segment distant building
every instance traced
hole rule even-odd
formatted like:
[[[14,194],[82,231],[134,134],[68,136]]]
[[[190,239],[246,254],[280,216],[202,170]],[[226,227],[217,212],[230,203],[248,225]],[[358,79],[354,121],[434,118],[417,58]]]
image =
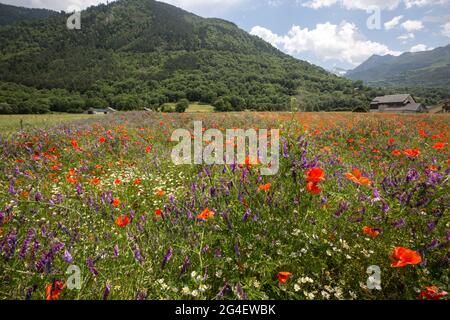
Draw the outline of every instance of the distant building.
[[[422,104],[416,102],[413,97],[409,94],[401,94],[397,95],[389,95],[385,96],[377,97],[371,102],[370,108],[371,112],[380,112],[403,113],[417,113],[426,112],[426,107]]]
[[[110,107],[107,108],[104,109],[90,108],[85,112],[88,114],[107,114],[116,112],[118,111]]]

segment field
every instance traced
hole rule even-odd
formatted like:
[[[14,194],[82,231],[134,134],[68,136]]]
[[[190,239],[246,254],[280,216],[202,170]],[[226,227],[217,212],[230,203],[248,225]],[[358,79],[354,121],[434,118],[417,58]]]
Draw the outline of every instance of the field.
[[[335,113],[234,113],[230,114],[212,113],[169,114],[130,112],[60,123],[51,117],[41,123],[56,125],[16,131],[18,125],[1,118],[0,189],[0,299],[376,299],[448,299],[450,249],[449,175],[450,171],[449,142],[450,117],[446,115],[399,115]],[[228,165],[174,165],[170,154],[176,143],[169,140],[173,131],[179,128],[193,129],[193,120],[202,120],[204,128],[229,129],[235,128],[280,129],[280,170],[273,176],[259,176],[259,165],[247,162]]]

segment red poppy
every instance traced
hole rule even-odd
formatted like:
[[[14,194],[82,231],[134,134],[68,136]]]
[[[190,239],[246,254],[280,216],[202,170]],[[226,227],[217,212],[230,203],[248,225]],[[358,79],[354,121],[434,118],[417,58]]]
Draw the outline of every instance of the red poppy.
[[[121,203],[122,202],[118,199],[113,199],[111,203],[114,207],[118,207]]]
[[[266,191],[264,192],[268,192],[270,190],[271,184],[272,183],[268,183],[264,185],[260,184],[258,188],[261,190]]]
[[[439,288],[435,286],[429,286],[431,287],[426,287],[425,290],[422,291],[419,297],[420,299],[425,300],[439,300],[448,294],[446,291],[443,291],[439,292]]]
[[[74,149],[78,149],[79,147],[78,142],[76,140],[72,140],[71,142],[72,146]]]
[[[408,149],[404,151],[404,154],[408,156],[409,157],[414,158],[420,156],[421,152],[419,149]]]
[[[116,179],[114,182],[115,185],[119,185],[123,183],[122,182],[120,179]]]
[[[143,182],[142,181],[141,179],[135,179],[133,183],[135,184],[133,185],[139,185]]]
[[[62,292],[65,287],[65,283],[62,281],[57,280],[52,283],[48,284],[47,285],[45,290],[46,294],[46,300],[58,300],[60,297],[61,292]]]
[[[317,183],[321,182],[325,180],[325,175],[324,171],[320,168],[311,168],[313,169],[309,169],[306,174],[306,179],[308,182]]]
[[[163,197],[165,195],[165,191],[161,189],[159,189],[156,191],[156,195],[160,196],[158,197]]]
[[[445,148],[445,143],[439,142],[440,143],[436,143],[432,148],[437,150],[441,150]]]
[[[91,178],[90,184],[93,185],[99,185],[101,182],[102,181],[98,178],[93,178],[92,180]]]
[[[210,208],[206,208],[204,211],[197,216],[197,219],[204,220],[206,220],[214,217],[215,213],[212,211],[208,209]]]
[[[366,226],[363,228],[363,232],[373,238],[375,238],[379,235],[379,231],[375,230],[368,226]]]
[[[312,182],[308,182],[306,187],[309,192],[314,195],[316,195],[320,194],[322,190],[318,185],[317,183]]]
[[[145,151],[146,153],[150,153],[152,149],[152,148],[153,147],[150,146],[146,147]]]
[[[355,183],[361,185],[367,186],[371,186],[372,184],[372,182],[366,177],[362,176],[362,174],[359,169],[356,169],[356,168],[352,170],[352,173],[347,173],[345,174],[346,178]]]
[[[288,272],[280,272],[277,274],[277,278],[279,282],[279,283],[284,284],[292,277],[292,273]]]
[[[418,252],[402,247],[395,247],[391,257],[394,261],[392,262],[391,266],[395,268],[404,267],[408,265],[414,265],[419,264],[422,262],[422,258],[420,254]]]
[[[105,143],[106,142],[106,138],[102,137],[100,137],[99,142],[101,143]]]
[[[393,150],[391,154],[395,156],[400,156],[401,155],[401,151],[397,150],[394,150],[394,152]]]
[[[130,221],[127,215],[120,215],[115,221],[115,223],[118,227],[123,228],[129,224],[130,222]]]
[[[157,216],[161,216],[162,215],[162,211],[160,209],[156,209],[155,211],[155,215]]]

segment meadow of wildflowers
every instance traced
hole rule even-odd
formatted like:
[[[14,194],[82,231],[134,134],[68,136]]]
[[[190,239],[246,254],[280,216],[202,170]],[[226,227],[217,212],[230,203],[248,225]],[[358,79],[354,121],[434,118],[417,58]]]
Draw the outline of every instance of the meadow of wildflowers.
[[[302,114],[253,113],[181,115],[133,112],[116,114],[62,125],[49,129],[23,131],[1,138],[0,169],[0,299],[297,299],[448,299],[450,248],[449,176],[450,172],[449,116],[310,113]],[[206,128],[225,130],[229,128],[281,129],[280,171],[274,176],[259,176],[257,164],[239,163],[232,165],[173,165],[170,155],[175,143],[170,141],[171,133],[178,128],[191,128],[194,120],[201,120]],[[79,286],[73,288],[70,270],[79,270]]]

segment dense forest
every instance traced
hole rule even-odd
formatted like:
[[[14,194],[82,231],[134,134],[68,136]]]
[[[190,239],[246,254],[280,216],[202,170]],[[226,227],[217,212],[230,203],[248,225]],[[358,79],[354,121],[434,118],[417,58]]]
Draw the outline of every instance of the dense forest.
[[[57,12],[45,9],[35,9],[18,7],[4,4],[0,3],[0,26],[3,26],[19,22],[40,19],[44,19],[50,16],[53,16],[58,14]]]
[[[233,24],[223,20],[202,18],[170,5],[150,0],[120,0],[109,4],[92,7],[82,12],[81,30],[67,30],[66,25],[68,14],[62,13],[40,20],[22,22],[0,27],[0,113],[11,113],[82,112],[89,108],[112,107],[119,110],[129,110],[147,108],[158,110],[166,103],[174,103],[187,100],[213,105],[217,111],[262,110],[292,110],[292,96],[297,102],[295,108],[308,111],[351,110],[360,107],[367,108],[371,99],[377,95],[383,94],[385,90],[365,87],[362,82],[337,77],[316,66],[293,58],[281,52],[264,41],[243,31]]]

